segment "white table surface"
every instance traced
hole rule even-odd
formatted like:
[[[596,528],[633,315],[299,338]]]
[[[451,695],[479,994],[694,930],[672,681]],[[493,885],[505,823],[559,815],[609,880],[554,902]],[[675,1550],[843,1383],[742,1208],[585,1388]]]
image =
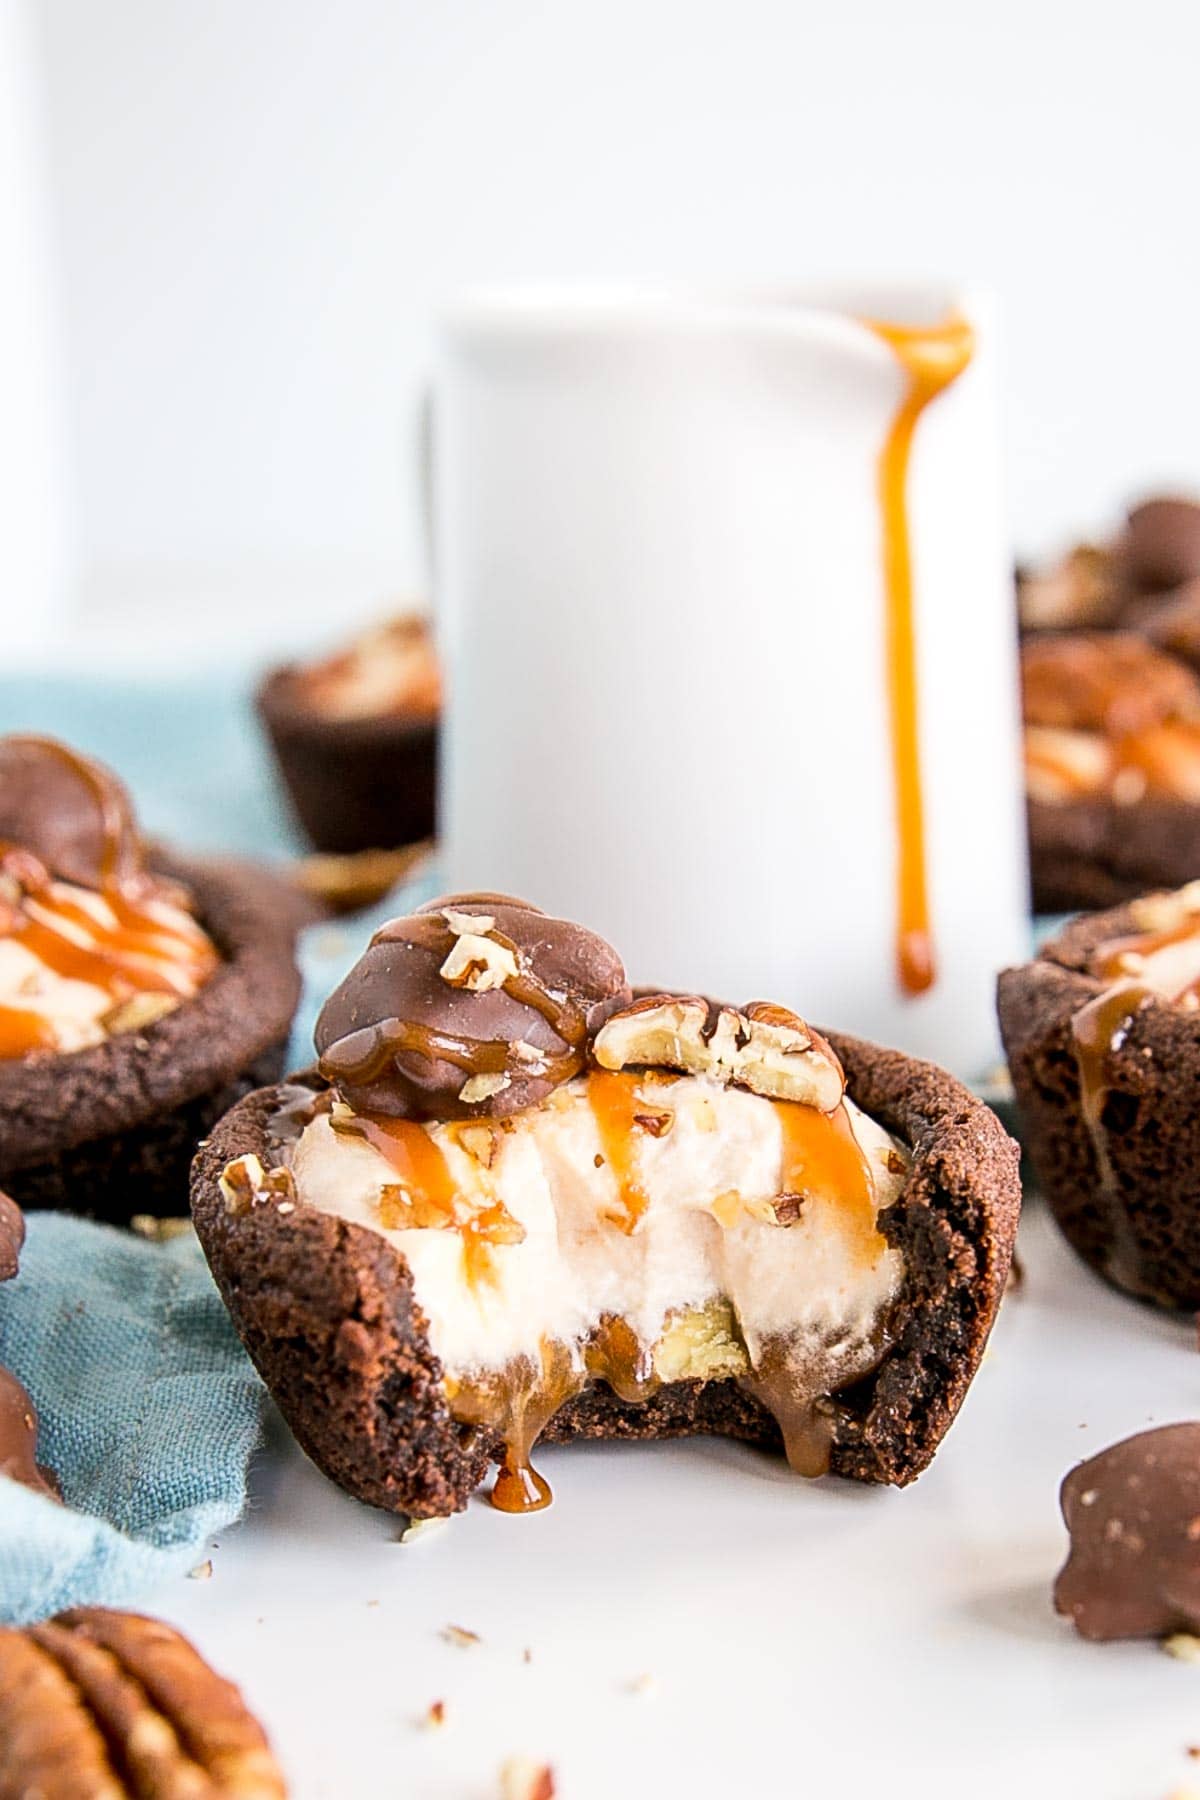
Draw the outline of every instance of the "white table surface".
[[[561,1800],[636,1800],[659,1794],[705,1800],[831,1795],[960,1800],[1161,1800],[1200,1783],[1200,1765],[1185,1749],[1200,1740],[1200,1668],[1174,1660],[1153,1644],[1087,1645],[1050,1609],[1050,1585],[1066,1549],[1056,1490],[1073,1462],[1142,1427],[1200,1414],[1200,1367],[1193,1324],[1156,1315],[1110,1293],[1075,1262],[1038,1206],[1021,1226],[1025,1285],[1009,1297],[968,1402],[932,1468],[904,1493],[797,1480],[774,1458],[713,1439],[678,1444],[556,1447],[540,1456],[557,1496],[548,1512],[511,1519],[477,1498],[465,1515],[409,1545],[398,1544],[398,1521],[348,1500],[309,1465],[278,1422],[253,1478],[251,1514],[212,1549],[212,1579],[175,1581],[147,1605],[187,1631],[220,1669],[238,1679],[270,1731],[298,1800],[496,1800],[500,1762],[518,1751],[553,1763]],[[441,1639],[450,1622],[479,1633],[482,1643],[464,1650]],[[442,1730],[422,1729],[424,1709],[440,1698],[447,1709]]]

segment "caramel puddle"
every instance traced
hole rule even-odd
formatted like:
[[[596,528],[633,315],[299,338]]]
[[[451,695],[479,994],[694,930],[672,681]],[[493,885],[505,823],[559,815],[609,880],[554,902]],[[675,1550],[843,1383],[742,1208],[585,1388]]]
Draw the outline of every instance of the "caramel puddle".
[[[962,374],[974,355],[975,339],[971,324],[955,313],[933,327],[913,327],[865,318],[862,323],[889,346],[909,378],[906,394],[894,416],[879,457],[877,473],[885,596],[885,647],[892,750],[893,792],[897,839],[896,950],[898,981],[905,992],[914,996],[931,988],[937,976],[929,909],[923,796],[920,770],[919,715],[912,560],[907,498],[910,452],[917,422],[927,406]]]

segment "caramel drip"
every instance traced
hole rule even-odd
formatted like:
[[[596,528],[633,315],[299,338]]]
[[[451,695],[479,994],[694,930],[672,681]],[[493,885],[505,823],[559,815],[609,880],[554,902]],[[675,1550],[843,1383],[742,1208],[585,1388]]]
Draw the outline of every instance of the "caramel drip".
[[[802,1202],[812,1195],[835,1198],[843,1225],[850,1230],[864,1262],[874,1263],[887,1246],[878,1231],[875,1183],[869,1162],[857,1140],[844,1102],[828,1114],[796,1102],[774,1101],[773,1106],[782,1134],[781,1199],[796,1195]]]
[[[384,1229],[452,1229],[461,1235],[465,1277],[472,1288],[495,1280],[494,1246],[522,1241],[523,1229],[497,1197],[473,1209],[466,1203],[442,1150],[425,1127],[417,1122],[383,1115],[358,1112],[343,1114],[334,1112],[329,1121],[337,1134],[360,1138],[384,1157],[397,1175],[399,1194],[391,1197],[385,1189],[379,1207]]]
[[[897,967],[902,990],[915,996],[933,986],[936,971],[928,899],[923,794],[921,784],[913,572],[907,500],[910,453],[917,422],[925,408],[963,373],[974,353],[974,336],[968,321],[953,315],[934,328],[908,327],[875,320],[862,321],[892,349],[908,377],[907,391],[893,419],[879,458],[877,478],[881,522],[886,614],[885,636],[897,847]]]
[[[500,1371],[479,1374],[450,1384],[449,1395],[453,1417],[464,1423],[482,1427],[498,1435],[503,1446],[502,1459],[491,1497],[493,1506],[510,1513],[525,1513],[540,1510],[549,1504],[553,1495],[546,1480],[532,1467],[531,1454],[536,1441],[555,1414],[584,1388],[588,1374],[564,1343],[543,1342],[538,1363],[525,1356]]]
[[[1072,1041],[1079,1075],[1081,1110],[1093,1149],[1098,1175],[1098,1196],[1109,1225],[1108,1265],[1111,1274],[1123,1287],[1137,1291],[1141,1284],[1137,1273],[1141,1260],[1118,1189],[1102,1115],[1112,1089],[1109,1077],[1109,1058],[1122,1048],[1137,1012],[1156,996],[1136,982],[1126,981],[1110,987],[1080,1009],[1071,1020]]]
[[[650,1198],[636,1175],[637,1146],[641,1135],[656,1128],[662,1113],[638,1094],[641,1075],[594,1069],[588,1075],[588,1101],[595,1120],[604,1158],[617,1184],[620,1210],[606,1214],[606,1218],[626,1234],[632,1234],[647,1208]]]
[[[739,1377],[738,1385],[766,1409],[779,1427],[786,1459],[791,1469],[802,1477],[814,1479],[828,1473],[834,1441],[832,1411],[828,1398],[818,1387],[815,1394],[808,1383],[798,1390],[797,1372],[783,1345],[772,1345],[751,1374]]]
[[[595,1379],[604,1381],[621,1400],[631,1404],[644,1403],[663,1385],[654,1370],[653,1349],[642,1344],[627,1321],[615,1315],[606,1315],[585,1348],[584,1359],[588,1374]]]
[[[787,1462],[794,1472],[808,1479],[828,1473],[835,1440],[835,1414],[832,1395],[839,1389],[877,1369],[891,1347],[894,1338],[887,1319],[880,1320],[858,1354],[848,1357],[840,1346],[814,1347],[781,1337],[766,1342],[751,1372],[738,1378],[738,1386],[766,1410],[779,1426]]]

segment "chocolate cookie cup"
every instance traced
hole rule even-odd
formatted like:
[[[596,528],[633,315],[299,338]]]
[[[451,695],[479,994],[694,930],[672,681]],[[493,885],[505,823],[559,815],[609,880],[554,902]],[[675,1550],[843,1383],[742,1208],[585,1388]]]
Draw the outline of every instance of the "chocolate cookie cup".
[[[1098,1274],[1127,1293],[1165,1308],[1200,1308],[1200,1116],[1195,1105],[1195,1082],[1200,1063],[1200,1023],[1195,984],[1200,972],[1200,884],[1156,895],[1074,920],[1028,964],[1002,972],[998,985],[999,1019],[1031,1164],[1055,1218],[1072,1247]]]
[[[219,862],[185,861],[144,850],[125,791],[108,772],[49,739],[0,738],[0,1183],[23,1208],[58,1207],[121,1223],[140,1213],[167,1214],[186,1210],[188,1167],[198,1139],[239,1097],[280,1074],[300,983],[293,956],[294,919],[257,871]]]
[[[406,701],[402,689],[387,703],[361,713],[332,709],[322,701],[321,681],[330,669],[359,659],[368,667],[373,639],[413,626],[414,621],[400,621],[326,664],[280,666],[267,674],[256,692],[255,704],[293,808],[306,835],[319,852],[342,855],[399,848],[432,837],[435,827],[439,700],[426,670],[418,694]],[[422,642],[427,644],[427,630],[421,625]]]
[[[1018,589],[1022,636],[1026,785],[1032,885],[1036,911],[1059,912],[1116,905],[1155,886],[1178,885],[1200,875],[1200,504],[1182,498],[1159,498],[1133,508],[1122,530],[1107,544],[1077,546],[1054,567],[1022,575]]]
[[[1112,908],[1142,893],[1154,882],[1181,887],[1200,871],[1200,804],[1167,796],[1146,795],[1130,806],[1108,797],[1079,798],[1068,804],[1052,804],[1030,796],[1026,802],[1035,910],[1044,914]]]
[[[630,999],[616,955],[591,934],[496,896],[458,896],[387,927],[323,1013],[317,1036],[323,1072],[246,1097],[216,1128],[193,1165],[195,1227],[242,1339],[304,1449],[331,1478],[363,1501],[420,1519],[460,1511],[497,1461],[494,1502],[509,1511],[535,1510],[550,1494],[529,1461],[534,1442],[719,1434],[785,1452],[798,1472],[905,1485],[926,1467],[959,1408],[982,1354],[1007,1277],[1020,1202],[1016,1148],[989,1110],[938,1068],[846,1037],[824,1038],[782,1008],[758,1004],[740,1010],[677,994]]]

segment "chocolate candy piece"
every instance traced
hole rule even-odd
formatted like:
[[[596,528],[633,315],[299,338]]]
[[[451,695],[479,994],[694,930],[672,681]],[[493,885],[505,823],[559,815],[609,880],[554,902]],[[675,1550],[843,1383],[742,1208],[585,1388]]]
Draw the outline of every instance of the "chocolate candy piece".
[[[1133,585],[1144,591],[1155,591],[1174,587],[1200,573],[1200,504],[1186,498],[1160,497],[1144,502],[1130,512],[1121,548]]]
[[[60,1498],[57,1479],[52,1471],[39,1466],[36,1461],[37,1416],[31,1397],[19,1381],[6,1368],[0,1367],[0,1477],[7,1476],[55,1499]],[[0,1192],[0,1282],[11,1278],[17,1274],[19,1252],[25,1236],[24,1219],[20,1209],[8,1195]]]
[[[1070,1618],[1082,1636],[1096,1641],[1165,1636],[1175,1631],[1200,1631],[1200,1423],[1182,1423],[1136,1434],[1079,1465],[1065,1478],[1060,1495],[1063,1515],[1071,1536],[1071,1552],[1054,1586],[1055,1609]]]
[[[6,1194],[0,1191],[0,1282],[10,1279],[17,1273],[19,1253],[24,1241],[25,1225],[23,1214],[17,1204]]]
[[[54,739],[22,734],[0,738],[0,843],[28,849],[56,875],[91,889],[127,879],[141,869],[142,851],[129,794],[113,773]]]
[[[0,1366],[0,1477],[9,1477],[56,1500],[60,1498],[57,1480],[53,1472],[37,1464],[36,1451],[38,1422],[34,1404],[26,1389],[9,1370]]]
[[[448,896],[383,927],[319,1015],[315,1037],[322,1073],[356,1110],[408,1118],[506,1117],[537,1103],[582,1067],[589,1038],[612,1012],[631,997],[620,958],[601,937],[511,897],[483,893]]]

